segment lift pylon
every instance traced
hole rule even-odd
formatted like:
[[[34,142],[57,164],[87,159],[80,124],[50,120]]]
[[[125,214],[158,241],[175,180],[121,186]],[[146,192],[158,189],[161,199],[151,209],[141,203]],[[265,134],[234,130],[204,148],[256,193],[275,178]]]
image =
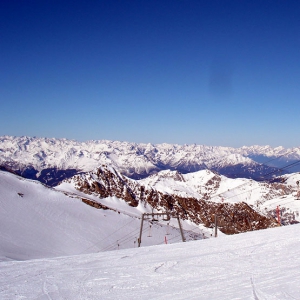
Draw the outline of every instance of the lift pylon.
[[[152,217],[152,220],[156,220],[155,217],[157,217],[157,220],[159,216],[164,216],[163,220],[165,221],[169,221],[171,217],[172,217],[170,213],[164,212],[166,213],[155,213],[151,212],[153,213],[143,213],[142,215],[141,222],[140,233],[138,241],[138,247],[140,247],[142,238],[143,225],[144,219],[145,221],[147,217]],[[185,243],[185,239],[183,231],[180,220],[178,215],[175,217],[177,218],[180,231],[183,243],[184,241]]]

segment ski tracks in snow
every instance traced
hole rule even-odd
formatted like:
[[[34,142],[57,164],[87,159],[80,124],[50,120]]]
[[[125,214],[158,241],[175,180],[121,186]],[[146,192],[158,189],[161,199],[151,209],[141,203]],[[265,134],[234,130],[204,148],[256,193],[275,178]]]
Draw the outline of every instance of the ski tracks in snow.
[[[156,266],[155,265],[154,272],[157,273],[161,273],[165,272],[162,270],[165,269],[169,270],[174,268],[178,263],[177,261],[168,261],[164,262]]]
[[[282,291],[278,296],[263,292],[262,291],[262,290],[257,288],[253,277],[250,278],[252,289],[253,295],[253,299],[256,300],[283,300],[298,299],[300,298],[295,298],[291,295],[285,291]]]
[[[80,281],[79,285],[79,289],[78,293],[79,299],[89,299],[87,298],[88,294],[87,288],[89,280],[89,279],[93,277],[94,272],[93,270],[89,272],[87,272],[87,273]]]
[[[48,300],[52,300],[54,299],[59,300],[64,298],[60,295],[60,293],[59,289],[56,283],[50,281],[47,275],[43,283],[43,290],[42,288],[44,295],[46,295],[48,299]]]

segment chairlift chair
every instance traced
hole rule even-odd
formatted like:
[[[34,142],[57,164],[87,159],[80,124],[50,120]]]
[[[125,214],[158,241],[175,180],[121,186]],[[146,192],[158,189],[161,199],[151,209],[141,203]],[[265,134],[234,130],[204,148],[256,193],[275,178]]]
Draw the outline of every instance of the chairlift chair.
[[[164,218],[163,216],[163,221],[169,221],[170,219],[170,215],[168,214],[166,214]]]
[[[152,214],[152,220],[150,221],[154,222],[158,222],[158,214],[155,219],[155,214]]]

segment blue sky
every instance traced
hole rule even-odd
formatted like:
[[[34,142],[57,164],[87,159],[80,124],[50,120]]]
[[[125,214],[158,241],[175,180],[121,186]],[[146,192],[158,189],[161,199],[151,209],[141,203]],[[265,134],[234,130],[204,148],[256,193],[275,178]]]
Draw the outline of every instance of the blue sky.
[[[99,1],[1,0],[0,5],[0,90],[1,104],[0,135],[52,137],[75,139],[81,141],[103,139],[137,142],[217,145],[238,147],[244,145],[299,146],[300,78],[300,1],[200,1],[185,0],[159,1]]]

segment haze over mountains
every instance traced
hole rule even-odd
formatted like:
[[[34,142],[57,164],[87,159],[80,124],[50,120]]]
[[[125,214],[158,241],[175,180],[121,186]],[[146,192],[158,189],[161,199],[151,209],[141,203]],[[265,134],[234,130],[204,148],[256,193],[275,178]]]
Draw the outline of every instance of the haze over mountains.
[[[188,173],[206,169],[212,170],[228,177],[236,178],[269,179],[273,176],[300,171],[300,148],[286,149],[282,147],[273,148],[269,146],[253,146],[237,148],[214,146],[195,145],[149,144],[139,144],[135,143],[103,140],[96,141],[80,142],[72,140],[49,138],[21,137],[4,136],[0,138],[0,165],[8,168],[27,178],[36,179],[51,186],[55,186],[62,180],[78,173],[90,171],[101,165],[113,166],[123,174],[134,179],[141,179],[162,170],[176,170],[182,173]]]
[[[143,298],[147,298],[155,284],[153,297],[167,295],[171,299],[182,299],[183,291],[196,298],[206,288],[204,299],[234,297],[249,293],[256,299],[276,294],[282,299],[298,294],[297,284],[290,283],[297,277],[297,240],[293,237],[296,229],[280,230],[281,242],[277,242],[277,234],[269,231],[283,225],[299,224],[300,220],[300,195],[299,190],[300,172],[288,173],[299,166],[300,148],[289,149],[253,146],[238,148],[161,144],[157,145],[107,141],[91,141],[84,143],[71,140],[4,136],[0,138],[0,255],[1,270],[0,279],[5,287],[0,292],[3,299],[11,299],[12,295],[19,297],[45,297],[54,299],[86,297],[99,298],[121,297],[132,299],[143,290]],[[284,269],[276,267],[274,255],[282,260],[286,257],[286,252],[293,256],[293,265],[286,263],[284,270],[290,275],[282,284],[282,277],[273,276],[270,284],[270,276],[265,274],[265,267],[272,273]],[[213,279],[230,288],[225,293],[219,289],[215,292],[211,283]],[[257,259],[263,257],[268,260],[248,265],[247,259]],[[175,278],[188,285],[193,281],[192,291],[179,283],[173,284]],[[250,233],[229,239],[228,235],[260,230],[268,230]],[[141,217],[143,213],[154,214],[146,219],[141,229]],[[239,270],[243,275],[247,269],[247,276],[237,276],[231,269]],[[197,240],[195,243],[158,246]],[[104,255],[98,252],[119,250]],[[161,212],[168,213],[166,217],[158,217]],[[201,292],[197,285],[202,277]],[[58,273],[68,277],[67,283]],[[170,288],[171,292],[162,287],[162,283]],[[219,227],[215,230],[215,216]],[[280,282],[285,291],[278,288]],[[236,285],[238,280],[244,287]],[[214,240],[216,231],[219,238]],[[143,249],[135,249],[139,244]]]
[[[289,168],[279,170],[278,166],[285,161],[290,165],[297,167],[300,150],[299,148],[290,149],[253,146],[238,148],[201,146],[201,145],[138,144],[126,142],[110,141],[91,141],[83,143],[71,140],[4,136],[0,138],[0,164],[3,170],[9,170],[30,179],[36,179],[62,192],[67,196],[78,198],[81,202],[102,210],[111,209],[128,214],[128,208],[140,216],[142,211],[168,211],[195,227],[199,226],[206,230],[214,227],[214,216],[219,214],[219,229],[226,234],[230,234],[277,226],[276,215],[276,206],[281,203],[281,224],[292,224],[300,221],[299,216],[300,207],[295,200],[299,194],[297,183],[300,179],[299,174],[281,174]],[[254,158],[267,161],[274,166],[256,162]],[[251,178],[260,179],[256,181]]]
[[[178,1],[67,1],[16,0],[0,2],[1,46],[0,52],[1,80],[0,158],[0,300],[119,300],[190,300],[266,300],[300,299],[300,145],[297,130],[297,116],[300,109],[299,93],[300,1],[210,1],[200,0]]]
[[[183,175],[177,171],[162,171],[141,180],[130,179],[112,168],[102,166],[93,171],[79,174],[65,180],[53,189],[33,180],[25,179],[6,171],[0,171],[0,199],[1,213],[0,224],[2,229],[0,235],[0,260],[23,260],[38,258],[70,255],[136,247],[140,229],[140,219],[143,212],[168,212],[173,216],[179,216],[186,241],[213,237],[214,216],[218,215],[219,233],[232,234],[278,226],[276,211],[276,205],[281,204],[281,222],[286,225],[299,223],[300,201],[297,201],[297,183],[300,179],[300,173],[283,176],[284,182],[274,183],[259,182],[249,179],[231,179],[208,170],[204,170]],[[169,243],[181,241],[178,225],[175,218],[167,221],[160,219],[154,221],[150,219],[145,221],[141,246],[163,244],[165,236]]]

